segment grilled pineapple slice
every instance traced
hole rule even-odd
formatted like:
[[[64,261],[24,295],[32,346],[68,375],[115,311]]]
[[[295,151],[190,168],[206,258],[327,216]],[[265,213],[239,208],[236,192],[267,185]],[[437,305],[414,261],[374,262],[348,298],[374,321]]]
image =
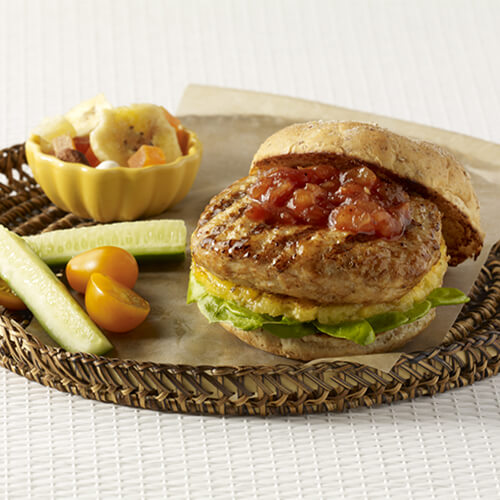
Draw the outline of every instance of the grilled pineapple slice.
[[[373,304],[341,304],[321,305],[310,300],[296,298],[259,291],[251,288],[235,284],[217,277],[195,263],[192,264],[191,271],[194,277],[210,294],[238,304],[260,314],[267,314],[271,316],[284,316],[303,322],[316,320],[324,324],[335,324],[343,321],[364,319],[377,314],[392,311],[405,311],[411,309],[415,304],[424,300],[432,290],[438,288],[442,285],[443,277],[447,269],[447,261],[446,248],[443,241],[441,248],[441,258],[421,280],[417,285],[400,299],[391,303]]]
[[[170,125],[162,108],[151,104],[134,104],[127,107],[120,107],[102,110],[101,119],[97,126],[90,134],[90,143],[94,153],[101,162],[109,160],[117,162],[120,166],[126,166],[129,158],[144,144],[158,147],[163,150],[167,164],[182,155],[179,145],[175,129]]]

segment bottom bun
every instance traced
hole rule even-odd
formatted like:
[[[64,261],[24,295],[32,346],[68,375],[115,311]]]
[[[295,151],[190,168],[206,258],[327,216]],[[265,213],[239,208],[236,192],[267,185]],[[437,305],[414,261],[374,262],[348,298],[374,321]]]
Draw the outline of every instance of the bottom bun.
[[[221,326],[244,342],[252,346],[276,355],[307,361],[322,358],[368,354],[389,352],[401,347],[411,340],[427,327],[435,317],[435,309],[432,309],[427,315],[414,322],[377,335],[375,341],[369,345],[363,346],[349,340],[331,337],[325,334],[310,335],[300,338],[280,338],[261,329],[249,331],[241,330],[228,323],[221,323]]]

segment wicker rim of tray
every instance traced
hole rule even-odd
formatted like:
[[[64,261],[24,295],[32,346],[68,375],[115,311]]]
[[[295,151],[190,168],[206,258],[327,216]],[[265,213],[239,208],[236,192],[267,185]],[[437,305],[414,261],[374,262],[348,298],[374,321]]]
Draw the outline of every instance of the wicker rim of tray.
[[[343,361],[312,364],[298,363],[293,365],[226,367],[176,365],[107,358],[81,353],[72,353],[45,345],[24,330],[31,318],[29,313],[0,312],[0,365],[18,374],[43,385],[91,399],[153,410],[205,414],[244,415],[289,415],[343,410],[360,406],[369,406],[443,392],[497,374],[500,364],[500,241],[493,248],[471,292],[471,301],[465,306],[442,345],[432,349],[402,356],[389,374],[370,367]],[[23,144],[0,150],[0,223],[23,235],[93,223],[58,209],[49,201],[32,177],[25,163]]]

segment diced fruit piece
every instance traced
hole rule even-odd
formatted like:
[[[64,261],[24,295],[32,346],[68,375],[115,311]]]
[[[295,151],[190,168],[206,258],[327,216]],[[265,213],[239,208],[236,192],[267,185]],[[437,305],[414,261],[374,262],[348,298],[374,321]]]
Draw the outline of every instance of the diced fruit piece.
[[[291,196],[294,190],[294,185],[292,181],[288,179],[286,179],[278,185],[272,189],[268,190],[264,199],[269,203],[276,206],[283,206]]]
[[[352,181],[362,186],[366,186],[370,189],[375,186],[378,182],[378,178],[374,172],[370,169],[366,167],[357,167],[349,170],[344,173],[342,181],[345,183],[346,182]]]
[[[166,162],[165,156],[162,150],[158,147],[146,145],[142,145],[128,160],[128,166],[132,168],[137,168],[154,165],[158,165],[165,164]]]
[[[330,195],[336,192],[340,186],[340,183],[338,179],[330,179],[320,184],[321,187],[328,192],[329,196],[330,199],[331,197]]]
[[[303,168],[299,169],[290,167],[278,167],[271,169],[261,178],[263,182],[267,177],[271,179],[273,185],[277,185],[286,179],[290,179],[296,187],[303,187],[309,180],[309,176],[308,169]]]
[[[260,204],[256,203],[251,205],[247,208],[245,213],[247,217],[254,221],[258,221],[271,222],[273,213]]]
[[[10,288],[4,280],[0,279],[0,305],[7,309],[18,310],[26,309],[26,305],[24,303]]]
[[[176,130],[177,137],[179,145],[180,148],[183,155],[187,155],[188,151],[189,134],[182,126]]]
[[[110,277],[99,273],[93,273],[87,285],[85,296],[85,304],[89,315],[99,326],[109,331],[118,333],[130,331],[140,325],[146,318],[150,311],[149,303],[132,290]]]
[[[49,265],[59,265],[67,263],[71,258],[85,251],[101,246],[115,246],[125,249],[137,258],[160,257],[183,258],[186,244],[186,227],[183,220],[149,220],[147,221],[121,222],[117,223],[57,230],[26,237],[23,238],[37,254]]]
[[[56,137],[52,142],[54,146],[55,155],[61,160],[66,161],[71,161],[74,163],[82,163],[91,167],[95,167],[101,163],[97,158],[90,146],[90,140],[88,135],[84,136],[71,138],[71,143],[68,141],[67,136]],[[73,153],[71,155],[72,160],[65,160],[58,155],[65,149],[72,149],[82,153],[83,156],[79,156],[77,161],[73,158],[77,158],[77,154]],[[83,159],[85,156],[85,162]]]
[[[170,113],[164,108],[163,109],[166,117],[169,122],[176,130],[177,137],[180,148],[183,154],[187,154],[189,135],[182,125],[179,119]]]
[[[34,136],[39,138],[41,149],[43,153],[49,154],[53,154],[52,140],[59,136],[68,135],[73,138],[77,135],[75,129],[65,117],[61,116],[54,116],[56,117],[45,118],[42,122],[33,132]]]
[[[375,227],[371,216],[361,208],[355,205],[346,205],[337,208],[331,213],[335,215],[330,220],[333,222],[332,227],[338,230],[356,233],[373,234]]]
[[[292,210],[298,214],[302,213],[303,211],[314,203],[314,197],[313,193],[309,190],[303,189],[298,189],[294,192],[293,196],[287,206]]]
[[[96,272],[104,274],[113,278],[128,288],[132,288],[135,284],[137,280],[139,272],[137,261],[129,252],[118,247],[110,246],[102,246],[82,253],[74,257],[68,262],[65,272],[68,282],[73,289],[79,292],[84,293],[91,275]]]
[[[166,108],[162,107],[162,108],[164,112],[165,116],[170,124],[171,125],[176,129],[177,129],[182,126],[180,120],[169,112]]]
[[[264,201],[267,191],[274,185],[273,180],[270,176],[257,182],[250,187],[249,191],[249,195],[255,200]]]
[[[74,137],[73,139],[74,145],[74,149],[76,149],[81,152],[85,154],[88,149],[89,149],[90,145],[90,141],[89,136],[80,136],[78,137]]]
[[[57,137],[52,140],[52,146],[54,150],[56,156],[64,150],[68,149],[72,150],[76,149],[73,139],[70,135],[62,135]]]
[[[321,225],[327,221],[329,213],[327,206],[325,206],[327,195],[327,193],[324,189],[317,185],[308,183],[303,189],[299,189],[295,191],[287,206],[295,217],[304,222],[317,225]]]
[[[352,181],[349,181],[340,186],[340,187],[334,195],[335,203],[341,203],[347,200],[351,201],[360,198],[366,198],[366,194],[362,185],[359,184]]]
[[[319,184],[326,181],[333,180],[339,182],[339,171],[333,166],[322,164],[324,165],[319,165],[302,169],[303,174],[306,176],[308,183],[312,183]]]
[[[38,257],[24,240],[4,227],[0,225],[0,275],[23,301],[28,307],[48,334],[60,345],[69,351],[76,352],[80,351],[96,354],[103,354],[110,350],[112,346],[108,340],[84,312],[76,301],[43,261]]]
[[[79,163],[85,165],[89,165],[88,161],[85,155],[77,150],[73,149],[62,149],[56,156],[57,158],[65,162],[74,163]]]
[[[136,104],[129,106],[103,110],[102,119],[96,127],[90,134],[90,141],[93,152],[100,161],[113,160],[125,167],[129,158],[144,144],[159,147],[164,153],[166,163],[174,161],[182,154],[177,138],[176,131],[169,123],[162,107],[150,104]]]
[[[373,212],[372,216],[374,221],[376,232],[382,236],[389,238],[395,235],[400,235],[403,229],[403,225],[386,210],[382,208],[380,208]]]
[[[90,166],[95,167],[101,163],[94,153],[91,147],[89,146],[90,147],[86,150],[85,155]]]
[[[99,94],[93,98],[83,101],[66,113],[65,117],[73,126],[78,136],[87,136],[96,127],[100,120],[102,110],[107,109],[111,109],[111,105],[106,99],[103,94]]]

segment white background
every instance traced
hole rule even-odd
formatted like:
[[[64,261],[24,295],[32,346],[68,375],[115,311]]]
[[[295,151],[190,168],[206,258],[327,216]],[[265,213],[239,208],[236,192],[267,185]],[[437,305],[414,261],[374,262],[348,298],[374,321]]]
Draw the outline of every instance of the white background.
[[[102,91],[115,104],[150,101],[175,109],[187,83],[211,84],[292,95],[433,125],[500,143],[500,2],[492,1],[249,1],[232,0],[134,1],[0,1],[0,148],[25,140],[27,131],[46,115],[62,113],[81,100]],[[50,390],[0,369],[0,495],[7,498],[278,498],[500,498],[500,411],[498,378],[434,397],[368,410],[294,418],[225,418],[162,414],[96,403]]]

